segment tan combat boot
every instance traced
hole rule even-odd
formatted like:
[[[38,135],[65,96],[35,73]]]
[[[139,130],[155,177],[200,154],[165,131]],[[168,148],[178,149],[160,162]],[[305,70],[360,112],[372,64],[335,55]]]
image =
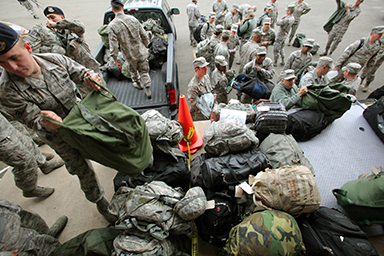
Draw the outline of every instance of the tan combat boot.
[[[55,222],[50,228],[48,232],[48,236],[49,235],[53,237],[57,238],[61,232],[62,232],[66,225],[68,220],[67,216],[63,215],[64,216],[59,217]]]
[[[113,224],[117,221],[117,217],[109,212],[108,209],[109,204],[107,200],[104,197],[96,203],[97,207],[98,210],[100,214],[104,216],[104,217],[109,223]]]
[[[46,161],[40,168],[41,170],[44,174],[48,174],[54,170],[64,165],[64,161],[61,159],[59,160],[54,160]]]
[[[54,191],[54,188],[44,187],[37,186],[36,188],[30,191],[23,191],[23,196],[28,198],[31,197],[35,197],[46,198],[50,196]]]

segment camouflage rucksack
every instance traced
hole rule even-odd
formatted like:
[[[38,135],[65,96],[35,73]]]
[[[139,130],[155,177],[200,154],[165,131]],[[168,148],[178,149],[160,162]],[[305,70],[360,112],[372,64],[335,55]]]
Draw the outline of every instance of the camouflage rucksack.
[[[144,185],[135,188],[121,187],[113,196],[109,210],[118,217],[116,228],[132,232],[136,231],[147,232],[156,239],[163,240],[168,237],[170,232],[177,234],[188,234],[192,228],[192,224],[191,220],[199,216],[204,213],[206,206],[206,200],[204,192],[200,187],[195,187],[188,190],[186,194],[179,188],[174,189],[161,181],[153,181]]]
[[[229,102],[228,104],[223,103],[217,104],[216,103],[212,111],[210,118],[211,121],[219,121],[220,119],[220,114],[222,109],[229,109],[234,110],[243,111],[247,113],[246,119],[246,123],[254,123],[256,114],[254,109],[251,104],[243,104],[238,101],[233,103]]]
[[[168,119],[169,118],[164,117],[161,113],[156,110],[149,110],[142,114],[142,116],[148,129],[149,135],[154,149],[159,149],[165,153],[173,155],[176,159],[178,158],[175,156],[174,149],[171,148],[176,145],[183,139],[184,135],[182,127],[177,121]]]
[[[261,209],[255,208],[256,212],[246,218],[239,224],[230,231],[228,240],[224,249],[228,255],[233,256],[243,255],[262,256],[288,255],[292,256],[297,255],[304,255],[305,251],[305,247],[303,242],[301,233],[296,221],[292,216],[284,212],[273,210],[258,211]]]
[[[225,155],[229,153],[233,153],[243,151],[249,149],[253,147],[257,148],[259,144],[259,141],[255,134],[240,121],[235,119],[226,119],[216,122],[212,122],[206,129],[203,135],[204,148],[207,153],[211,156],[221,156]]]
[[[254,192],[253,197],[254,202],[257,206],[261,206],[267,209],[273,209],[285,211],[295,217],[297,217],[303,213],[311,213],[318,209],[321,202],[319,190],[314,177],[310,170],[306,167],[301,165],[293,166],[287,166],[289,165],[278,168],[280,169],[267,169],[263,172],[259,172],[256,176],[249,176],[249,182]]]

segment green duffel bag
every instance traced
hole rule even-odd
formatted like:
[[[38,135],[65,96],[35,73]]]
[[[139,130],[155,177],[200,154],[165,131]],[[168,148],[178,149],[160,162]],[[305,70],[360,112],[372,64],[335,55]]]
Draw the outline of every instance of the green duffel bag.
[[[69,114],[64,118],[62,124],[46,117],[43,118],[61,126],[58,131],[60,137],[71,146],[79,151],[84,158],[93,160],[99,163],[112,168],[126,175],[137,176],[147,167],[150,162],[153,151],[147,127],[142,117],[133,109],[119,102],[113,94],[106,87],[102,87],[99,91],[94,90],[85,97],[81,102],[77,102],[71,110]]]
[[[333,193],[336,198],[338,203],[345,211],[350,218],[357,224],[361,226],[369,226],[373,224],[377,224],[384,225],[384,175],[383,171],[377,174],[373,174],[366,177],[345,183],[340,189],[334,189]]]
[[[353,100],[351,96],[347,94],[349,92],[350,88],[346,86],[341,83],[332,83],[334,84],[320,85],[311,85],[307,86],[308,90],[306,94],[301,97],[301,105],[303,109],[318,110],[322,111],[325,115],[326,118],[329,123],[333,122],[336,119],[341,117],[346,111],[350,109]]]
[[[104,45],[108,50],[109,48],[109,37],[108,33],[109,33],[108,25],[103,25],[97,29],[98,32]]]

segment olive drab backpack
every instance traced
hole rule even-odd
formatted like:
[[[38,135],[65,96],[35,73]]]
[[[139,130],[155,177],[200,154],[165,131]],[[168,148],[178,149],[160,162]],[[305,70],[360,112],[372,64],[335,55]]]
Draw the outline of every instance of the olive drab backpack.
[[[249,182],[254,192],[253,197],[255,205],[263,207],[267,209],[273,209],[285,211],[295,217],[297,217],[304,213],[310,213],[315,211],[319,206],[321,202],[319,190],[313,175],[307,167],[299,165],[294,166],[284,166],[277,169],[267,169],[263,172],[259,172],[256,176],[249,176]]]
[[[305,248],[300,230],[296,221],[292,216],[284,212],[276,210],[265,210],[257,206],[253,214],[246,218],[239,224],[232,228],[229,234],[228,240],[224,248],[228,256],[237,256],[248,255],[263,256],[268,255],[272,256],[279,255],[304,255]]]
[[[253,147],[257,148],[259,144],[259,140],[258,139],[253,132],[240,121],[235,119],[225,119],[217,122],[212,122],[205,130],[203,136],[204,148],[207,153],[211,156],[221,156],[225,155],[229,153],[233,153],[243,151],[249,149]]]
[[[108,25],[103,25],[97,29],[98,32],[100,36],[104,46],[108,49],[109,49],[109,39],[108,35],[109,31],[108,29]]]

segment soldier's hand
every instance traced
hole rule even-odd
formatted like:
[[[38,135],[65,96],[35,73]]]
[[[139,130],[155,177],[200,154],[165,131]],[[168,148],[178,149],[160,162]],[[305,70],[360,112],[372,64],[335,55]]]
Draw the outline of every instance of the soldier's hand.
[[[88,72],[84,75],[84,80],[90,88],[95,90],[99,90],[100,88],[96,83],[92,82],[94,81],[100,84],[102,84],[101,78],[97,74],[92,74]],[[88,76],[91,78],[91,80],[87,79]],[[90,81],[93,80],[93,81]]]
[[[45,115],[50,118],[62,123],[62,121],[61,117],[57,115],[52,111],[41,110],[40,114]],[[41,118],[41,121],[48,127],[52,129],[56,129],[60,128],[60,125],[54,124],[47,120],[43,118]]]
[[[116,66],[120,66],[120,64],[118,60],[115,60],[114,63]]]
[[[346,10],[349,10],[350,8],[350,4],[346,4],[345,7]]]
[[[301,96],[306,94],[308,91],[307,86],[305,86],[301,88],[300,89],[298,93],[299,96],[301,97]]]
[[[51,28],[55,28],[56,23],[50,20],[47,20],[46,25],[47,27]]]

